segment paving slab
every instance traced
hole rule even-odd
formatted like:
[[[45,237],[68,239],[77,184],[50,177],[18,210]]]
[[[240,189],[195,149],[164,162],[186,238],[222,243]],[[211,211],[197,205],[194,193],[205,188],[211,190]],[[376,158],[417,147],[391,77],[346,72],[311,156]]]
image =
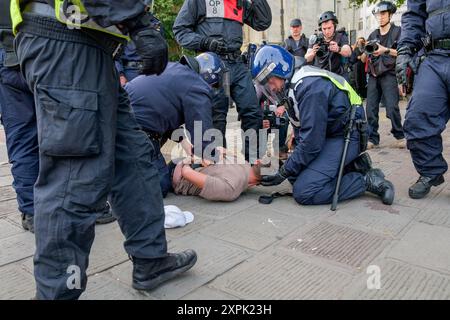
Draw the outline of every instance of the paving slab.
[[[257,199],[250,199],[242,197],[235,201],[231,202],[216,202],[210,201],[197,197],[195,204],[192,208],[192,214],[200,213],[211,217],[215,219],[223,219],[231,216],[237,213],[247,209],[258,204]]]
[[[268,252],[252,259],[242,264],[220,277],[210,284],[211,287],[225,292],[242,299],[253,299],[257,300],[272,299],[336,299],[342,296],[346,287],[351,283],[351,276],[348,274],[329,269],[320,265],[314,264],[284,252]]]
[[[0,295],[0,300],[29,300],[34,297],[35,293],[35,284],[34,277],[22,267],[20,263],[13,263],[6,266],[0,267],[0,282],[1,286]]]
[[[178,252],[190,248],[195,249],[198,255],[198,260],[196,264],[192,269],[151,292],[147,296],[158,299],[179,299],[209,282],[245,260],[251,255],[248,252],[240,248],[235,247],[222,241],[218,240],[199,234],[195,235],[191,235],[171,241],[169,245],[169,252]],[[108,271],[106,274],[114,279],[118,279],[128,286],[131,286],[131,282],[132,266],[131,262],[126,262]]]
[[[392,249],[388,252],[387,256],[399,260],[415,265],[450,274],[450,228],[419,223],[414,223],[408,231],[399,242],[394,245]]]
[[[299,230],[290,235],[282,242],[281,247],[293,252],[297,252],[316,257],[345,266],[350,267],[352,271],[359,272],[382,252],[389,242],[386,238],[351,228],[334,224],[324,221],[307,230]]]
[[[219,290],[214,289],[207,286],[204,286],[197,289],[183,297],[182,296],[182,300],[238,300],[238,298],[226,293]]]
[[[101,232],[97,233],[91,250],[89,266],[87,273],[90,275],[111,268],[128,260],[128,256],[124,249],[123,244],[124,238],[117,224],[113,224],[108,232]]]
[[[378,199],[374,199],[367,197],[364,197],[354,200],[348,205],[337,210],[335,214],[331,216],[326,220],[330,222],[368,232],[375,232],[382,236],[394,238],[409,224],[418,213],[419,209],[401,206],[396,204],[389,206],[385,205]]]
[[[87,287],[85,292],[81,295],[80,300],[136,300],[151,299],[141,294],[137,291],[125,285],[119,281],[100,274],[96,274],[89,277]]]
[[[417,221],[432,225],[442,226],[450,228],[450,211],[449,207],[450,201],[450,193],[447,187],[439,193],[427,207],[422,210],[416,218]]]
[[[198,214],[194,214],[194,221],[191,223],[183,227],[168,229],[166,229],[166,235],[169,240],[182,237],[187,235],[191,233],[197,233],[209,229],[210,227],[216,220],[206,215]]]
[[[10,199],[12,200],[0,201],[0,217],[4,217],[11,214],[16,214],[20,217],[20,213],[17,207],[17,201],[14,199]]]
[[[2,266],[31,256],[34,254],[35,248],[34,235],[28,232],[22,233],[5,238],[0,241],[0,266]]]
[[[353,284],[353,288],[347,291],[346,298],[351,299],[376,300],[450,300],[450,277],[426,269],[415,267],[399,261],[385,259],[373,264],[378,266],[380,271],[380,285],[379,289],[367,285],[367,281],[371,282],[370,276],[374,275],[373,271],[358,278]]]
[[[277,211],[273,211],[267,208],[263,211],[260,207],[254,208],[252,207],[219,222],[202,231],[204,233],[210,236],[258,251],[263,249],[277,241],[281,240],[286,234],[305,224],[305,220],[300,217],[295,217],[283,214]]]
[[[1,218],[3,219],[0,219],[0,240],[3,239],[7,238],[14,235],[19,234],[24,232],[24,230],[15,225],[6,219],[5,218]]]

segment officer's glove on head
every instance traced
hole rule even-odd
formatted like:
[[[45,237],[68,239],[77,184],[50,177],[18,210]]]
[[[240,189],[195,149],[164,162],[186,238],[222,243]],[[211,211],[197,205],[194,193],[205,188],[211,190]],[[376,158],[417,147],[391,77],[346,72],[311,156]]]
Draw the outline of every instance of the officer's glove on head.
[[[213,52],[217,54],[222,54],[226,53],[226,49],[227,49],[226,45],[223,40],[224,39],[210,37],[206,37],[201,40],[200,47],[202,51],[208,51]]]
[[[414,60],[414,56],[411,49],[408,47],[402,47],[397,50],[398,54],[396,60],[396,72],[398,84],[402,85],[406,84],[407,80],[407,70],[408,66],[411,68],[414,73],[417,73],[417,66]]]
[[[129,33],[132,40],[135,44],[137,54],[141,57],[143,65],[140,71],[142,74],[149,75],[155,74],[160,75],[165,69],[168,63],[169,58],[168,53],[168,46],[166,41],[154,23],[154,18],[148,11],[138,18],[132,20],[124,23]]]
[[[289,175],[286,171],[284,167],[285,166],[281,166],[276,174],[272,175],[270,175],[262,176],[261,181],[261,185],[264,186],[273,186],[281,184],[281,183],[289,177]]]

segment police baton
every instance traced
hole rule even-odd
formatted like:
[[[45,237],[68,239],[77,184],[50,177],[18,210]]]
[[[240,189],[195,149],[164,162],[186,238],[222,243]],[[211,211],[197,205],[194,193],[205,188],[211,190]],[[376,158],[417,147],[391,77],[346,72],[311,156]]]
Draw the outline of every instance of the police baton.
[[[342,178],[346,160],[348,151],[349,144],[350,142],[356,115],[356,110],[357,106],[352,104],[350,111],[350,117],[348,125],[346,128],[345,137],[345,142],[342,154],[337,181],[336,187],[334,193],[331,207],[331,211],[336,211],[337,207],[340,188]]]

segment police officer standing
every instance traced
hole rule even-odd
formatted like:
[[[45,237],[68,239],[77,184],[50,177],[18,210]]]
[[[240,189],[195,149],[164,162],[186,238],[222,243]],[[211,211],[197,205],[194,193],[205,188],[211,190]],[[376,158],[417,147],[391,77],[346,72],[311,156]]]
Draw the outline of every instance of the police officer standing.
[[[309,44],[309,40],[302,32],[302,23],[300,19],[296,18],[291,21],[290,26],[290,31],[291,35],[284,41],[284,46],[289,52],[295,56],[304,57],[308,49]]]
[[[159,76],[139,76],[125,86],[130,98],[132,108],[139,124],[144,132],[146,132],[154,147],[160,179],[161,188],[164,198],[172,188],[172,184],[169,169],[160,150],[167,140],[172,138],[178,141],[182,136],[172,136],[173,132],[184,124],[189,136],[189,142],[193,144],[193,149],[189,151],[202,159],[205,158],[211,160],[212,154],[206,154],[206,149],[210,143],[205,133],[213,128],[212,121],[212,87],[219,87],[224,67],[217,55],[213,53],[203,53],[196,57],[183,56],[179,63],[169,63],[164,72]],[[220,140],[217,145],[222,145]]]
[[[407,5],[407,12],[402,15],[402,33],[398,46],[398,54],[396,66],[398,80],[404,90],[407,79],[407,70],[410,66],[413,71],[417,72],[417,64],[414,60],[414,55],[423,48],[426,50],[426,58],[419,68],[415,80],[413,93],[406,112],[404,127],[407,143],[415,168],[420,176],[417,182],[409,188],[409,197],[416,199],[423,198],[428,194],[432,186],[437,186],[444,182],[443,174],[447,171],[448,166],[442,155],[443,145],[441,134],[445,129],[449,118],[450,100],[450,27],[450,0],[408,0]]]
[[[347,35],[341,31],[337,32],[338,19],[333,11],[327,11],[320,15],[318,23],[321,32],[316,36],[312,36],[309,41],[310,41],[309,48],[305,56],[307,62],[314,62],[314,66],[327,70],[347,78],[348,75],[344,67],[343,58],[347,58],[351,56],[352,52]]]
[[[183,5],[174,23],[173,29],[177,42],[184,48],[200,52],[216,52],[224,62],[230,74],[230,89],[231,97],[236,104],[241,121],[241,127],[244,132],[253,128],[257,136],[262,126],[262,112],[259,106],[249,70],[240,50],[243,43],[243,25],[246,24],[258,31],[264,31],[271,25],[272,17],[271,10],[266,0],[222,0],[218,1],[200,0],[185,0]],[[219,129],[225,138],[229,102],[222,88],[214,96],[213,123],[215,128]],[[257,159],[249,159],[251,150],[252,158],[257,151],[253,144],[250,151],[249,146],[246,142],[244,148],[247,161]]]
[[[344,142],[344,133],[350,118],[351,108],[355,108],[356,120],[363,120],[364,114],[360,98],[344,78],[325,70],[310,66],[305,66],[294,73],[294,58],[283,47],[266,45],[257,52],[252,69],[252,75],[258,84],[266,88],[262,91],[269,94],[273,92],[283,92],[286,81],[290,82],[289,98],[291,102],[288,111],[292,125],[298,129],[298,140],[294,152],[276,174],[262,177],[261,184],[265,186],[277,185],[287,179],[293,184],[293,197],[299,204],[308,205],[328,204],[332,202],[333,195],[335,190]],[[378,169],[372,169],[370,159],[367,153],[360,154],[364,149],[360,142],[361,136],[359,130],[354,130],[351,135],[346,162],[347,168],[342,180],[339,199],[343,200],[358,197],[368,191],[377,195],[386,204],[392,204],[394,197],[394,188],[391,182],[384,179],[384,174]]]
[[[365,52],[360,59],[365,63],[369,59],[369,76],[367,90],[367,110],[368,122],[371,130],[368,147],[370,149],[379,145],[380,137],[378,132],[379,124],[379,104],[384,95],[383,101],[386,108],[387,117],[390,119],[392,127],[391,132],[397,141],[391,146],[399,148],[406,148],[405,136],[403,132],[399,107],[399,91],[397,81],[395,74],[395,64],[397,53],[396,47],[400,37],[401,29],[390,21],[397,8],[392,2],[386,1],[382,1],[375,6],[372,12],[379,22],[380,28],[372,32],[369,37],[365,47]]]
[[[35,220],[36,250],[34,258],[34,271],[37,288],[36,299],[77,299],[85,289],[87,282],[86,272],[90,250],[94,237],[95,213],[102,209],[109,195],[125,240],[124,246],[133,263],[133,287],[142,290],[149,290],[193,266],[197,256],[191,249],[179,254],[168,254],[165,235],[163,203],[155,164],[151,161],[153,149],[144,133],[139,130],[130,108],[126,92],[121,88],[113,60],[130,35],[143,61],[142,72],[146,74],[161,74],[166,67],[168,58],[167,45],[158,31],[150,27],[151,14],[140,0],[113,1],[107,0],[88,1],[84,0],[54,0],[49,4],[44,1],[11,1],[11,15],[18,59],[29,88],[32,88],[36,103],[40,158],[39,176],[35,186]]]
[[[18,60],[13,48],[13,41],[12,24],[9,13],[9,1],[1,1],[0,6],[0,111],[2,124],[5,131],[7,148],[9,160],[12,165],[11,171],[14,179],[13,186],[16,192],[19,209],[22,215],[22,225],[24,229],[34,233],[34,210],[33,187],[38,175],[39,167],[39,156],[34,98],[20,72]]]

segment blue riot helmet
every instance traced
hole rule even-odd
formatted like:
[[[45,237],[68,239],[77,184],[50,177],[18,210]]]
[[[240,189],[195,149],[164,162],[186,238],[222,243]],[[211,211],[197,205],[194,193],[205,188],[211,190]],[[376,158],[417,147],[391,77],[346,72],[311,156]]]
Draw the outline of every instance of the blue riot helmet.
[[[210,86],[215,87],[219,87],[221,84],[223,74],[226,68],[224,64],[221,60],[215,53],[209,52],[205,52],[195,57],[185,56],[181,56],[180,63],[188,66],[199,74]]]
[[[254,82],[257,92],[261,92],[274,104],[279,104],[279,97],[277,93],[273,92],[267,85],[267,81],[272,77],[277,77],[289,81],[293,76],[295,69],[295,58],[287,50],[280,46],[276,45],[265,45],[258,50],[253,60],[251,71]]]

